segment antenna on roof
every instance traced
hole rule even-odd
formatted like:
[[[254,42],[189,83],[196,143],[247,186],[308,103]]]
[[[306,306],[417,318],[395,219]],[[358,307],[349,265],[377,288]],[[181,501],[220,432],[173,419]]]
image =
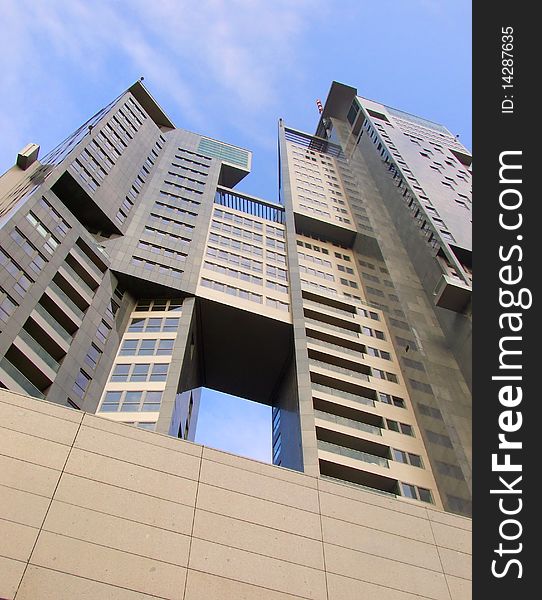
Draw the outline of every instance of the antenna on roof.
[[[316,102],[317,107],[320,114],[324,113],[323,112],[323,107],[320,99],[317,99]]]

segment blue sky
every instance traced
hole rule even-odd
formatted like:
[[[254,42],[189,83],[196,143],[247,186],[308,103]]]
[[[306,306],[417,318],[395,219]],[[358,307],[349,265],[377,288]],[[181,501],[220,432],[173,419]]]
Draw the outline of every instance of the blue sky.
[[[144,0],[1,0],[0,109],[0,173],[13,164],[17,151],[30,141],[41,144],[43,155],[142,75],[148,88],[176,125],[253,150],[253,173],[237,186],[240,190],[272,200],[277,199],[277,121],[280,116],[292,127],[313,133],[318,120],[316,98],[324,101],[333,79],[357,87],[358,94],[446,125],[467,147],[471,149],[471,2],[467,0]]]

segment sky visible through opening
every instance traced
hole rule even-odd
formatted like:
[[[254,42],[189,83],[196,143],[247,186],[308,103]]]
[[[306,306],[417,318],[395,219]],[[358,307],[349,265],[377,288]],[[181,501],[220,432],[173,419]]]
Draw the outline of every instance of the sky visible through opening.
[[[261,404],[206,388],[202,388],[202,392],[197,424],[195,442],[239,455],[265,462],[271,462],[271,407]]]
[[[279,117],[289,126],[313,134],[318,121],[317,98],[324,102],[333,79],[356,88],[362,96],[445,125],[467,148],[471,148],[471,0],[158,0],[90,0],[3,0],[0,24],[0,90],[0,173],[13,166],[18,151],[31,141],[41,145],[40,156],[45,155],[95,113],[140,78],[176,126],[253,151],[253,172],[238,185],[237,190],[276,202],[278,195],[277,124]],[[269,452],[268,440],[252,433],[260,430],[252,421],[251,403],[231,401],[231,406],[216,400],[204,402],[200,427],[211,420],[204,413],[215,409],[214,427],[199,430],[207,445],[223,447],[232,435],[252,441],[246,447],[256,459]],[[264,406],[260,416],[264,428],[272,428]]]

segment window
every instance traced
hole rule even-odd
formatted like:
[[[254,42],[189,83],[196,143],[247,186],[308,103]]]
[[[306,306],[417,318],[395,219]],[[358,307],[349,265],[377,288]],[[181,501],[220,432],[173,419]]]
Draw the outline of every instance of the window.
[[[53,254],[56,250],[60,244],[60,243],[33,213],[29,212],[26,216],[27,219],[30,223],[42,237],[46,240],[44,246],[45,250],[51,254]]]
[[[16,228],[11,233],[12,238],[32,260],[29,265],[31,269],[37,273],[41,272],[47,261],[47,260],[28,239],[25,235]]]
[[[409,379],[410,385],[411,383],[412,388],[425,393],[430,394],[432,395],[433,393],[431,386],[427,384],[413,379]]]
[[[111,376],[111,381],[116,382],[124,382],[128,380],[128,376],[130,368],[130,364],[123,364],[119,365],[116,365]]]
[[[142,407],[142,411],[159,411],[160,407],[162,392],[156,391],[147,391]]]
[[[134,364],[117,364],[114,368],[110,380],[112,382],[144,382],[149,381],[154,382],[166,380],[169,366],[169,363],[136,363]]]
[[[99,360],[102,354],[102,352],[98,347],[93,344],[92,343],[89,349],[85,358],[85,362],[93,369],[96,367]]]
[[[109,326],[106,322],[102,320],[96,331],[96,337],[100,342],[105,343],[109,334],[111,330],[111,326]]]
[[[428,440],[432,443],[437,444],[441,446],[449,448],[453,448],[452,442],[448,436],[437,433],[431,430],[426,429],[425,431]]]
[[[414,466],[419,468],[423,468],[422,458],[418,455],[396,449],[392,449],[393,460]]]
[[[417,403],[419,411],[422,414],[439,420],[443,420],[442,414],[440,410],[427,405],[421,403]]]
[[[425,488],[401,482],[400,484],[401,488],[401,495],[405,497],[420,500],[429,503],[433,503],[432,495],[430,490]]]
[[[168,372],[169,364],[156,363],[152,366],[152,370],[150,376],[150,381],[153,382],[162,381],[166,381]]]
[[[146,318],[142,317],[132,318],[132,319],[127,330],[128,333],[155,332],[173,332],[177,330],[179,322],[179,318],[161,317],[152,317]]]
[[[107,391],[104,398],[101,406],[99,411],[106,412],[110,412],[117,411],[118,409],[122,393],[123,392],[117,391]]]
[[[18,303],[8,294],[0,287],[0,320],[1,320],[7,323],[17,307],[18,307]]]
[[[414,437],[414,431],[411,425],[395,421],[396,420],[386,419],[387,429],[395,432]]]
[[[91,381],[91,377],[82,370],[80,370],[75,381],[73,388],[74,393],[80,398],[83,398]]]
[[[442,475],[448,476],[461,481],[464,480],[464,477],[461,469],[456,465],[451,464],[439,461],[435,461],[437,469]]]
[[[402,408],[406,408],[405,401],[401,398],[390,395],[382,392],[378,392],[378,398],[381,402],[398,407]]]

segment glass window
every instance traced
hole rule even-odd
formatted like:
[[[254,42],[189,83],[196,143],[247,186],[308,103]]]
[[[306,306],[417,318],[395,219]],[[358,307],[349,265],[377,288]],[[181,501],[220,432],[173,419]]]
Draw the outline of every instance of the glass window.
[[[78,374],[73,387],[73,391],[78,397],[83,398],[85,394],[91,379],[84,371],[80,370],[79,374]]]
[[[129,332],[142,332],[144,327],[145,322],[145,318],[136,318],[132,319],[128,329]]]
[[[417,455],[408,452],[408,456],[410,464],[417,467],[422,468],[423,468],[423,465],[421,457]]]
[[[424,502],[433,503],[432,495],[430,490],[424,488],[418,487],[419,499]]]
[[[100,357],[102,353],[102,351],[92,344],[85,358],[85,362],[94,369],[95,368]]]
[[[145,300],[143,301],[139,301],[135,309],[136,312],[146,312],[150,310],[150,306],[151,302],[150,300]]]
[[[130,381],[135,382],[139,382],[146,381],[149,372],[150,364],[146,363],[141,364],[134,364],[133,369],[130,379]]]
[[[169,364],[164,364],[158,363],[153,365],[152,372],[150,376],[150,381],[166,381],[167,375]]]
[[[100,411],[107,412],[117,412],[122,392],[118,391],[108,391],[105,396],[101,408],[100,406]]]
[[[387,425],[388,429],[397,432],[399,432],[399,425],[397,421],[387,419]]]
[[[163,331],[176,331],[178,327],[179,323],[179,319],[177,318],[165,318],[164,323]]]
[[[156,354],[159,355],[171,355],[173,348],[175,340],[171,339],[162,339],[164,340],[159,340],[158,347]]]
[[[157,340],[155,339],[142,339],[140,347],[138,353],[140,355],[153,355],[155,348]]]
[[[393,398],[393,402],[394,406],[402,408],[405,408],[405,403],[403,399],[402,398],[394,397]]]
[[[104,321],[102,321],[98,327],[96,334],[96,337],[100,342],[105,343],[110,331],[111,331],[111,327]]]
[[[408,464],[408,460],[407,453],[396,449],[392,449],[392,450],[393,459],[396,461]]]
[[[147,324],[145,330],[145,331],[150,332],[159,332],[161,328],[162,320],[161,318],[150,318],[147,320]]]
[[[128,376],[130,365],[128,364],[121,364],[115,366],[111,377],[111,381],[116,382],[124,382],[128,380]]]
[[[123,356],[126,355],[135,355],[138,342],[138,340],[125,340],[123,343],[119,353],[119,355]]]
[[[403,423],[400,424],[401,430],[401,432],[406,435],[413,436],[414,436],[414,433],[413,428],[411,425]]]
[[[402,495],[409,498],[417,499],[416,490],[415,486],[404,483],[401,483]]]
[[[149,391],[146,395],[143,405],[142,410],[145,411],[159,411],[161,402],[162,392],[156,391]]]
[[[123,403],[121,407],[121,411],[126,412],[134,411],[138,411],[142,396],[143,392],[141,391],[126,391]]]

